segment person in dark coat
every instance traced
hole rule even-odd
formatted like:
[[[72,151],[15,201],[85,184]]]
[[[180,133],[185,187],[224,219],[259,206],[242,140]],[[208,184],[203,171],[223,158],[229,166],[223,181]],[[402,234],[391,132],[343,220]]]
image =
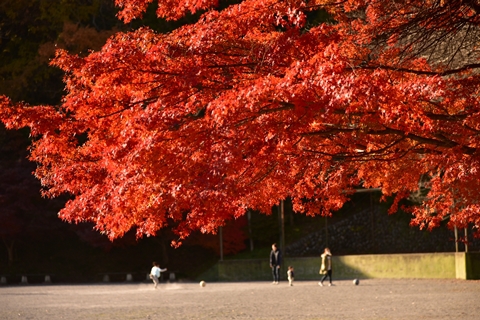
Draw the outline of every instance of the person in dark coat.
[[[276,243],[272,244],[272,250],[270,254],[270,266],[272,270],[273,280],[272,284],[278,284],[279,282],[280,273],[280,269],[282,257],[280,250],[278,248]]]

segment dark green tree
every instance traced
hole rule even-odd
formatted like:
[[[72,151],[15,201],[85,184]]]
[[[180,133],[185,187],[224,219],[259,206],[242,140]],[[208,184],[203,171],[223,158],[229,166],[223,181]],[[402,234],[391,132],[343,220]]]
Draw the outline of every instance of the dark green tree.
[[[10,97],[15,101],[24,101],[34,104],[58,104],[63,93],[62,72],[55,68],[49,66],[49,61],[53,56],[55,48],[63,48],[76,53],[86,53],[91,49],[99,49],[115,28],[120,24],[115,17],[116,11],[111,0],[54,0],[50,1],[34,0],[5,0],[0,3],[0,62],[0,94],[4,94]]]

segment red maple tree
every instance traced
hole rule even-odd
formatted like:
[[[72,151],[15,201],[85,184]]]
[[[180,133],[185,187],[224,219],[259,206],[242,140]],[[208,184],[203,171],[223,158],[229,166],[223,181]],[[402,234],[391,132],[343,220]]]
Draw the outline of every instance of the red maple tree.
[[[206,11],[195,24],[186,25],[168,34],[159,34],[147,28],[115,35],[97,52],[81,57],[59,50],[52,64],[65,71],[66,94],[60,106],[31,106],[13,103],[4,96],[1,101],[0,118],[10,128],[29,126],[36,139],[32,145],[31,158],[39,164],[36,173],[51,198],[66,192],[75,196],[60,213],[60,217],[71,222],[89,221],[113,239],[136,227],[138,236],[151,234],[175,221],[180,238],[185,238],[194,229],[212,233],[228,219],[241,217],[247,208],[267,212],[281,199],[291,197],[296,211],[312,215],[327,214],[340,208],[356,187],[380,188],[385,196],[397,195],[392,211],[396,211],[398,202],[422,188],[426,193],[412,210],[412,223],[430,229],[449,217],[449,226],[473,227],[479,236],[480,166],[478,152],[480,120],[477,36],[479,32],[480,3],[468,0],[426,1],[245,0],[219,11],[216,0],[179,1],[158,0],[158,16],[175,20],[190,12]],[[153,0],[115,0],[122,9],[119,15],[126,23],[142,14]],[[317,19],[326,12],[328,19]]]

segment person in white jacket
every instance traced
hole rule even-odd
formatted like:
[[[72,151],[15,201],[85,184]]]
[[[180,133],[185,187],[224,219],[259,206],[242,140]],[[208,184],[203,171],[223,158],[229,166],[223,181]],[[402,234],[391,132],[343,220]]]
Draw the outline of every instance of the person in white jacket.
[[[167,270],[167,268],[160,268],[159,264],[157,262],[153,262],[153,266],[150,273],[150,280],[151,278],[154,284],[154,288],[156,289],[159,283],[159,280],[161,272],[163,272]]]

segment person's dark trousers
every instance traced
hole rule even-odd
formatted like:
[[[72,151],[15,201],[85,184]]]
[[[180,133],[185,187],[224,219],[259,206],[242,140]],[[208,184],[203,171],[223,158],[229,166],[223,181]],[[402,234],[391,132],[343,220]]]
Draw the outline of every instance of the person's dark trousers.
[[[326,274],[322,277],[321,281],[323,284],[323,282],[327,277],[329,278],[329,282],[331,285],[332,281],[332,270],[328,270]]]
[[[273,265],[272,268],[272,273],[274,281],[275,282],[279,282],[280,274],[280,268],[279,268],[275,265]]]

